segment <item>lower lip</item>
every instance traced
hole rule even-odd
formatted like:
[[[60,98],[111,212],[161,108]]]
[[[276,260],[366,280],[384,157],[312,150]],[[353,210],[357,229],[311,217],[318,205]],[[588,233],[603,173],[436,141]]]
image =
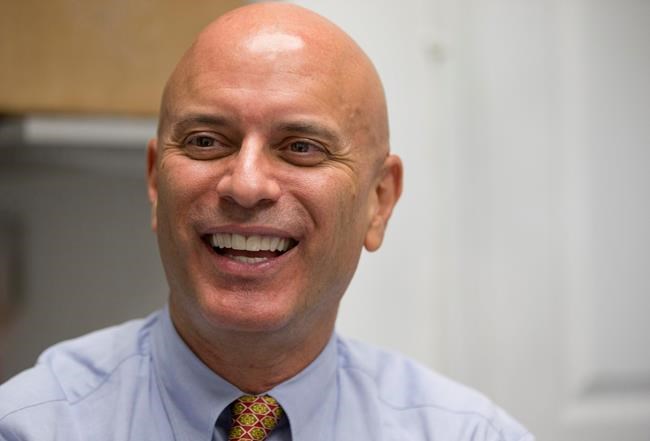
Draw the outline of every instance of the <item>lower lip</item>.
[[[218,254],[209,244],[204,242],[205,245],[215,261],[218,268],[224,272],[232,275],[244,277],[250,277],[259,276],[275,270],[287,260],[291,256],[298,245],[295,246],[277,257],[269,258],[259,262],[249,263],[236,260],[225,255]]]

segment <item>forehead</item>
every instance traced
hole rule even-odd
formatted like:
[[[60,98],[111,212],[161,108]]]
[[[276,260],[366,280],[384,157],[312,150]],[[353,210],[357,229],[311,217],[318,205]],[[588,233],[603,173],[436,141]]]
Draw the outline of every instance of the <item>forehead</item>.
[[[298,36],[278,32],[272,33],[266,32],[243,40],[236,46],[225,49],[207,44],[198,44],[183,62],[173,81],[167,104],[169,116],[191,113],[225,112],[233,117],[248,120],[265,119],[276,116],[291,114],[328,119],[342,124],[348,120],[347,114],[360,104],[350,94],[344,84],[339,63],[320,52],[314,51]]]

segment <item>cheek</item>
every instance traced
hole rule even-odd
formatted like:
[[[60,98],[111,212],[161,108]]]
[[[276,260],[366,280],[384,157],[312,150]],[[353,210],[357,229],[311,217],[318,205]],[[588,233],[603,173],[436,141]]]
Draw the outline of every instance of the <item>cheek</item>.
[[[331,250],[329,257],[335,259],[341,259],[356,256],[363,243],[366,223],[365,193],[360,190],[358,181],[340,170],[336,170],[336,173],[326,173],[304,180],[298,197],[311,215],[316,229],[315,237],[322,253],[323,248]]]
[[[353,276],[359,261],[365,236],[364,232],[362,216],[360,209],[359,198],[353,193],[345,190],[336,192],[331,191],[326,202],[322,208],[321,216],[326,227],[318,235],[319,239],[316,245],[319,262],[315,265],[318,269],[317,276],[319,285],[333,294],[330,298],[338,300],[345,292]]]
[[[214,187],[210,182],[214,180],[206,163],[194,161],[183,157],[174,157],[165,162],[159,173],[159,186],[158,203],[160,212],[164,213],[169,217],[175,217],[177,221],[187,220],[187,215],[192,206],[200,199],[202,194]]]

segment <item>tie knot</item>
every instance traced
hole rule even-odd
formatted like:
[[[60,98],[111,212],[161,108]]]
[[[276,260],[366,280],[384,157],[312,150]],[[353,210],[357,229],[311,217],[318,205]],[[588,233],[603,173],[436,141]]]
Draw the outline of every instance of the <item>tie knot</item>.
[[[266,439],[270,433],[277,425],[279,420],[283,413],[282,408],[274,398],[268,395],[258,396],[248,395],[244,395],[233,402],[231,409],[232,411],[232,427],[229,433],[229,441],[242,441],[247,440],[262,441]]]

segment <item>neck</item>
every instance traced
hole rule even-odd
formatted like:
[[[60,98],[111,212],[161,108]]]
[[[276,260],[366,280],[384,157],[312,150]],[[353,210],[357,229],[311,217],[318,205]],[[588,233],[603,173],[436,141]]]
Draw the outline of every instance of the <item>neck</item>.
[[[277,385],[291,378],[299,373],[318,357],[330,339],[334,326],[334,319],[313,329],[297,331],[293,328],[270,332],[247,332],[216,330],[202,330],[192,325],[193,320],[184,320],[182,314],[175,314],[173,308],[171,314],[173,324],[183,340],[201,361],[217,374],[244,392],[252,394],[260,394],[268,391]]]

